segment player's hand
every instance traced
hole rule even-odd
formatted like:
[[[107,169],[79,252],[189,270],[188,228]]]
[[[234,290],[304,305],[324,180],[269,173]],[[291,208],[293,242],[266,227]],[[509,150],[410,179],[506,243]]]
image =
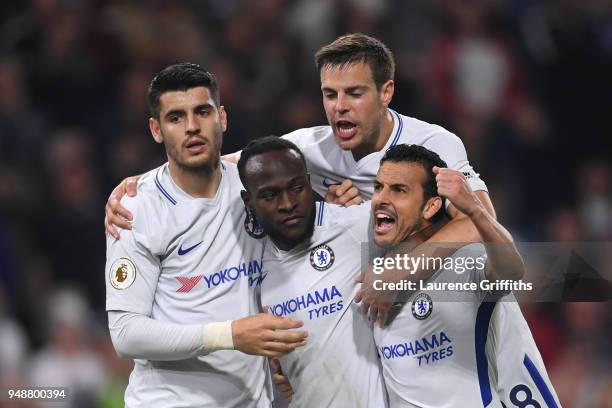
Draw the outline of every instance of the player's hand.
[[[456,170],[434,166],[433,171],[436,176],[437,189],[439,195],[448,199],[456,208],[456,209],[469,216],[483,206],[476,195],[472,190],[463,174]]]
[[[360,310],[367,315],[369,320],[382,327],[387,321],[391,307],[397,296],[397,292],[387,290],[383,291],[375,290],[373,285],[374,279],[380,279],[382,275],[377,275],[372,272],[371,268],[367,268],[356,280],[361,286],[354,299],[355,303],[360,304]]]
[[[360,191],[353,184],[352,180],[346,178],[342,183],[330,185],[325,197],[325,202],[335,204],[342,205],[347,207],[353,205],[359,204],[363,202],[363,200],[360,196]]]
[[[132,221],[133,217],[130,211],[123,207],[120,202],[121,200],[126,194],[130,197],[136,196],[137,192],[137,183],[140,175],[126,178],[118,185],[114,188],[109,197],[105,207],[105,215],[104,224],[106,234],[111,234],[115,239],[119,239],[119,234],[115,226],[125,229],[131,229],[132,227],[130,221]]]
[[[247,354],[267,356],[268,357],[281,357],[306,344],[306,339],[309,334],[305,331],[289,331],[289,329],[295,329],[303,326],[303,322],[261,313],[256,315],[233,321],[232,324],[232,332],[234,348]]]
[[[283,372],[279,360],[274,357],[271,361],[271,366],[273,371],[272,378],[277,388],[281,394],[286,400],[290,402],[294,393],[293,389],[289,381],[287,376]]]

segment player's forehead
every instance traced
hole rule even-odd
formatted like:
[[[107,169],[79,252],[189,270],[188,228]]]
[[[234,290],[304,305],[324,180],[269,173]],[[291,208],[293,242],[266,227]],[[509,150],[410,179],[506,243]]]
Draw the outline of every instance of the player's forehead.
[[[401,162],[385,161],[379,168],[376,178],[376,183],[391,185],[397,185],[399,184],[411,186],[416,185],[421,185],[427,176],[424,168],[420,163],[412,162]]]
[[[180,111],[192,109],[198,106],[207,105],[214,108],[216,106],[209,89],[203,86],[191,88],[184,90],[178,90],[166,91],[160,95],[160,113],[162,116],[165,112],[174,111]]]
[[[297,152],[291,149],[274,150],[254,155],[249,158],[245,165],[245,171],[249,187],[256,190],[262,188],[282,184],[294,179],[308,176],[303,160]]]
[[[375,86],[373,73],[369,64],[364,61],[356,61],[358,62],[353,62],[330,65],[324,65],[321,69],[320,80],[321,78],[321,88],[324,89],[329,88],[333,89],[338,88],[347,88],[363,86]]]

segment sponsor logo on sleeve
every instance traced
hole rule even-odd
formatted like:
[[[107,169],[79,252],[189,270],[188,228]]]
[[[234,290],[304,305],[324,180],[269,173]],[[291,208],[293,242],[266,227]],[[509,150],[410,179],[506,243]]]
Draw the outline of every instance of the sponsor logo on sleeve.
[[[128,289],[134,282],[136,278],[136,268],[134,264],[130,259],[126,258],[118,258],[111,266],[109,272],[109,281],[113,287],[118,290]]]

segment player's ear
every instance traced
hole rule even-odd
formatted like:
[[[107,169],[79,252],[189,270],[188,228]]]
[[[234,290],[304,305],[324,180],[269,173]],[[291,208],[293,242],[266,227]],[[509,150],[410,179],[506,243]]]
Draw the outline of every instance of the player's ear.
[[[160,124],[158,120],[150,116],[149,121],[149,128],[154,140],[158,143],[163,143],[163,137],[160,128]]]
[[[380,91],[381,102],[383,106],[388,107],[392,99],[394,92],[394,81],[392,80],[388,80],[381,86]]]
[[[428,199],[428,200],[423,209],[422,215],[425,220],[429,220],[433,218],[441,209],[443,205],[443,199],[439,196],[435,196]]]
[[[219,112],[221,127],[221,128],[224,133],[227,129],[227,114],[225,109],[224,106],[220,106],[219,108]]]

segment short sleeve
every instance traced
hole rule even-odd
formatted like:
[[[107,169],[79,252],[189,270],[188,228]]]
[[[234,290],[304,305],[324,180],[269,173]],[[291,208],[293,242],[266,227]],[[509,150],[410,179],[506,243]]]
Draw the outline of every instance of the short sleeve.
[[[126,197],[121,203],[132,212],[134,218],[132,230],[120,230],[120,239],[116,240],[111,236],[107,235],[107,253],[105,271],[106,293],[106,311],[117,310],[137,313],[150,316],[161,267],[159,258],[152,253],[147,222],[154,218],[149,217],[139,204],[139,197],[132,198]]]

